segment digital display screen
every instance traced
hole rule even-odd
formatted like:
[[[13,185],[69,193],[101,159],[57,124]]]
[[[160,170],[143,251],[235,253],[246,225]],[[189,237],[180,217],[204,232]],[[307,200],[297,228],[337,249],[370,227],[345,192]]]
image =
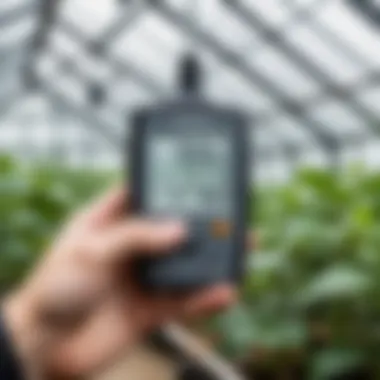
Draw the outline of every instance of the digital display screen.
[[[152,128],[146,141],[146,187],[145,202],[147,210],[151,213],[158,214],[186,216],[203,215],[209,216],[228,217],[232,214],[232,186],[233,156],[231,140],[227,129],[205,129],[198,125],[186,129],[178,128],[156,129]]]

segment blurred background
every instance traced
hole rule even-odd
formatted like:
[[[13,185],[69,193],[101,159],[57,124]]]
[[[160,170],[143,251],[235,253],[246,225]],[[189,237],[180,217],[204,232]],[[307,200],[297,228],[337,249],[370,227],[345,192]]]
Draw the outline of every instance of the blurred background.
[[[245,372],[250,379],[322,379],[380,379],[380,175],[380,2],[374,0],[38,0],[1,0],[0,8],[0,294],[18,283],[45,248],[68,213],[123,176],[128,134],[128,118],[135,107],[176,96],[175,74],[181,55],[192,50],[202,58],[206,73],[205,95],[211,100],[244,109],[251,117],[252,165],[252,188],[251,225],[256,231],[257,249],[248,259],[248,276],[242,288],[242,301],[233,310],[197,328],[213,349]]]

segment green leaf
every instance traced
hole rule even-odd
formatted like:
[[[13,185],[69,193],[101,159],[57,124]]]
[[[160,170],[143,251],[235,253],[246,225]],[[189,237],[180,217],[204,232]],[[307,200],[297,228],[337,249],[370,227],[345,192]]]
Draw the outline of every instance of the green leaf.
[[[353,267],[345,266],[335,266],[316,276],[300,293],[300,298],[301,302],[309,305],[321,302],[346,299],[358,299],[367,293],[373,287],[373,279],[365,272]]]
[[[223,349],[229,356],[238,357],[244,356],[254,344],[256,335],[254,322],[251,317],[251,314],[248,308],[241,304],[240,304],[227,312],[218,319],[217,324],[218,329],[223,332]]]
[[[363,352],[347,349],[332,348],[316,354],[312,361],[311,368],[311,374],[310,378],[313,380],[327,380],[337,376],[341,376],[348,375],[353,370],[358,369],[365,361],[365,356]]]
[[[15,171],[14,170],[16,165],[14,160],[9,156],[7,155],[0,155],[0,174],[3,175],[7,173]]]
[[[306,344],[308,336],[308,332],[305,324],[301,321],[289,321],[278,318],[277,320],[270,322],[262,320],[260,324],[258,322],[255,338],[255,344],[261,347],[274,350],[284,350],[297,349],[304,346]]]
[[[271,273],[281,271],[285,269],[287,265],[287,258],[283,253],[279,252],[256,252],[255,254],[251,255],[248,261],[248,269],[254,273]]]
[[[68,213],[96,194],[114,180],[114,174],[49,166],[44,166],[29,164],[30,166],[20,165],[11,158],[0,156],[0,287],[0,291],[20,281],[27,268],[31,266],[37,258],[46,248],[47,243]]]

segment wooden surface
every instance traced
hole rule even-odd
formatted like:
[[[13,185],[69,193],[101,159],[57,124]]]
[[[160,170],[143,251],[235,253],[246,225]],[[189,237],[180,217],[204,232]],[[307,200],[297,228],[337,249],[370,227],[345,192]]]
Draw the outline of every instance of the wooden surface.
[[[133,352],[126,355],[126,358],[121,360],[109,370],[94,379],[95,380],[173,380],[178,380],[177,374],[177,364],[159,354],[145,347],[140,347]]]

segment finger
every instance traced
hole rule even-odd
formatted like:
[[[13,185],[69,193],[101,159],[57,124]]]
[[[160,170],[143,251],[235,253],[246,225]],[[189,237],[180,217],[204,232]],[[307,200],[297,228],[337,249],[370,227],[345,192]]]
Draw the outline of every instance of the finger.
[[[233,286],[226,284],[218,285],[189,297],[184,303],[182,310],[183,317],[188,318],[203,317],[220,311],[233,305],[237,299],[237,294],[236,290]]]
[[[113,189],[112,189],[106,194],[101,197],[91,204],[84,210],[83,215],[83,219],[89,223],[93,225],[104,225],[110,222],[112,222],[120,218],[127,209],[128,199],[129,199],[128,192],[125,188],[118,187]]]
[[[94,240],[93,253],[99,259],[105,262],[114,263],[125,258],[131,258],[140,255],[164,252],[177,245],[186,237],[186,230],[183,224],[179,222],[156,222],[145,220],[132,219],[112,228],[96,241]]]
[[[161,325],[176,320],[189,320],[209,316],[221,311],[233,305],[237,299],[236,290],[231,286],[227,284],[225,285],[218,285],[211,288],[186,297],[170,297],[160,298],[151,301],[154,312],[147,315],[147,324],[149,328],[152,325]]]

